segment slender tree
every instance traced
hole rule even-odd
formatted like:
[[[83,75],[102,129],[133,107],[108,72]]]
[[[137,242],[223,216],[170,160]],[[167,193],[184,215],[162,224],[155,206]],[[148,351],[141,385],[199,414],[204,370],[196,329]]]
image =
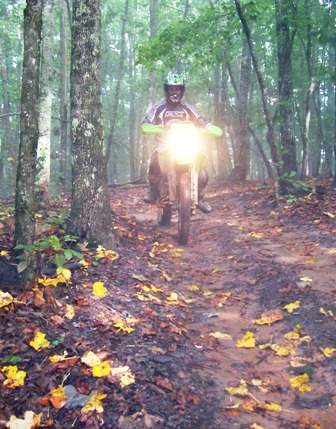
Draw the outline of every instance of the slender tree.
[[[68,231],[72,234],[92,242],[100,242],[107,246],[112,245],[114,241],[107,178],[106,162],[103,150],[103,132],[101,94],[101,4],[100,0],[73,0],[72,25],[71,85],[72,154],[73,162],[72,195],[72,201]]]
[[[48,205],[51,199],[50,186],[50,155],[51,133],[52,98],[53,66],[54,27],[54,11],[55,5],[53,0],[44,0],[43,5],[42,47],[40,95],[39,104],[39,135],[38,150],[39,172],[39,183],[41,198]]]
[[[29,281],[33,279],[35,272],[36,262],[34,252],[28,250],[27,246],[33,245],[35,234],[35,189],[38,136],[38,109],[40,58],[41,33],[42,21],[42,0],[30,0],[27,3],[24,13],[24,53],[21,98],[20,135],[19,157],[18,162],[16,185],[15,210],[15,244],[20,244],[26,246],[17,253],[25,258],[25,262],[23,274],[24,280]]]

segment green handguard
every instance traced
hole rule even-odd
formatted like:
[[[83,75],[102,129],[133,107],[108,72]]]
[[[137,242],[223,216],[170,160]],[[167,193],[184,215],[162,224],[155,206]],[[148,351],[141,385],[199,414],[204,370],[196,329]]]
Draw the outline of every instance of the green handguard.
[[[141,130],[143,134],[150,135],[162,134],[164,132],[164,128],[163,125],[155,125],[150,123],[146,123],[141,125]]]
[[[208,136],[213,136],[218,137],[222,136],[223,132],[220,128],[210,123],[205,128],[205,134],[210,135]]]

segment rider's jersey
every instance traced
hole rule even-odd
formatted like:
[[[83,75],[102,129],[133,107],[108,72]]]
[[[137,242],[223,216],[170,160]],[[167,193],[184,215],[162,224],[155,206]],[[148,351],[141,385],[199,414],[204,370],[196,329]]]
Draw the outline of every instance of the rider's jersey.
[[[165,128],[177,122],[191,122],[197,127],[204,128],[210,122],[200,115],[195,108],[190,105],[186,103],[182,102],[175,104],[169,103],[165,100],[164,100],[157,103],[150,107],[146,114],[145,118],[142,123],[144,124],[149,123],[155,125],[163,125]]]

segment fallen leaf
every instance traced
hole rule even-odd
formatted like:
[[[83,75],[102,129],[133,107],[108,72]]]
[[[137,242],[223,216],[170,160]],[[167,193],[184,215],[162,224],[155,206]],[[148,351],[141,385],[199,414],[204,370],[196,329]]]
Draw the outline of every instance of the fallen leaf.
[[[298,324],[297,324],[294,330],[289,332],[284,335],[284,338],[292,340],[297,340],[302,334],[302,330],[300,325]]]
[[[104,410],[102,404],[102,399],[103,399],[108,395],[95,392],[90,397],[88,401],[85,406],[81,409],[81,413],[83,414],[87,414],[93,411],[97,411],[98,413],[102,413]]]
[[[320,313],[325,315],[328,316],[333,317],[334,315],[334,313],[330,310],[326,311],[322,306],[319,311]]]
[[[4,372],[7,378],[8,379],[4,380],[3,385],[7,387],[7,388],[14,389],[17,387],[23,386],[24,384],[24,380],[26,376],[26,372],[21,370],[20,369],[19,371],[17,366],[4,366],[1,371]]]
[[[320,346],[320,349],[325,356],[329,358],[330,357],[333,355],[336,350],[336,348],[321,348]]]
[[[29,343],[31,347],[32,347],[36,350],[39,351],[42,349],[49,347],[50,343],[45,337],[46,335],[41,332],[37,332],[33,340]]]
[[[243,338],[236,341],[236,347],[241,348],[251,348],[255,347],[255,345],[256,341],[252,332],[248,331],[247,331]]]
[[[213,337],[217,339],[224,340],[232,340],[232,337],[228,334],[227,334],[220,332],[216,331],[218,332],[209,333],[209,336]]]
[[[6,423],[6,427],[10,429],[31,429],[34,427],[38,427],[40,424],[42,413],[38,415],[36,414],[32,411],[26,411],[24,415],[24,419],[19,419],[15,416],[11,416],[9,421]]]
[[[296,301],[296,302],[285,305],[283,308],[287,310],[289,313],[293,313],[294,310],[300,307],[300,301]]]
[[[229,395],[238,396],[251,396],[251,393],[248,391],[246,382],[244,381],[246,380],[241,379],[239,386],[235,388],[236,387],[229,387],[224,390],[226,390],[231,394]]]
[[[73,305],[67,304],[66,306],[66,310],[65,317],[70,320],[72,320],[73,319],[75,315],[75,311]]]
[[[253,320],[253,322],[259,325],[270,324],[274,323],[283,319],[284,315],[284,313],[280,310],[271,310],[262,314],[260,319]]]
[[[106,287],[105,287],[103,282],[95,282],[93,285],[93,295],[97,297],[103,297],[105,296],[107,291]]]
[[[308,385],[309,379],[309,375],[305,373],[301,375],[300,375],[290,378],[290,383],[292,387],[297,389],[298,391],[303,392],[311,391],[311,387]]]
[[[92,367],[92,373],[93,377],[97,377],[98,378],[103,377],[109,375],[111,371],[111,367],[108,361],[104,361],[106,362],[101,362],[101,363]]]
[[[53,406],[57,409],[61,409],[66,403],[66,395],[63,386],[58,386],[60,387],[51,390],[49,394],[49,399]]]
[[[85,353],[81,359],[81,361],[85,364],[90,367],[92,367],[96,365],[100,365],[102,361],[100,357],[93,352],[91,351],[89,351]]]

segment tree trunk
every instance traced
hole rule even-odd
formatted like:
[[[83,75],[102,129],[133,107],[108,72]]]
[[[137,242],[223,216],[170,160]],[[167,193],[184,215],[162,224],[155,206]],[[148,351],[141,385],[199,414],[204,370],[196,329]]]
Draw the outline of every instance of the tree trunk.
[[[247,112],[248,98],[251,75],[251,59],[246,41],[243,44],[241,65],[240,88],[238,100],[239,100],[239,140],[238,161],[234,169],[237,173],[237,177],[239,181],[245,181],[249,173],[250,153],[250,144],[248,132],[248,116]]]
[[[269,145],[273,163],[277,173],[277,177],[282,175],[282,161],[276,145],[275,133],[270,113],[268,108],[266,87],[260,70],[251,37],[250,30],[248,26],[245,18],[239,1],[235,0],[236,7],[243,29],[245,35],[247,39],[248,44],[254,68],[257,78],[261,93],[263,109],[265,120],[267,127],[267,141]],[[285,191],[282,188],[281,191]]]
[[[61,9],[60,40],[61,61],[60,92],[60,116],[61,122],[60,145],[61,152],[60,155],[60,183],[61,191],[64,192],[70,188],[69,184],[70,180],[68,157],[68,61],[67,50],[68,46],[66,29],[67,13],[67,9],[66,0],[60,0]]]
[[[106,152],[107,163],[110,157],[111,151],[112,149],[113,156],[112,162],[115,163],[117,162],[115,155],[115,148],[111,149],[114,146],[114,132],[117,116],[120,94],[120,90],[125,60],[126,44],[126,36],[125,38],[126,30],[126,26],[128,18],[129,0],[126,0],[125,3],[123,19],[122,23],[121,40],[120,54],[118,75],[116,79],[116,86],[114,102],[112,109],[110,123],[110,127]]]
[[[140,174],[140,180],[145,181],[147,178],[148,162],[150,155],[150,147],[152,139],[148,136],[143,136],[142,153],[142,158]],[[157,36],[158,32],[158,0],[150,0],[150,11],[149,9],[150,17],[150,37],[152,38]],[[154,97],[156,86],[156,77],[155,73],[151,73],[150,77],[148,97],[148,106],[154,103]]]
[[[73,0],[72,34],[71,81],[72,157],[73,161],[72,200],[68,232],[92,243],[103,243],[106,247],[111,246],[114,242],[107,178],[106,164],[103,149],[103,134],[101,92],[101,5],[100,0]]]
[[[42,51],[41,71],[40,86],[39,115],[38,167],[39,167],[38,179],[39,189],[39,198],[49,206],[51,200],[50,181],[50,160],[51,128],[52,98],[53,66],[54,27],[54,11],[55,5],[53,0],[44,0],[43,5]]]
[[[277,45],[278,67],[278,89],[279,97],[278,114],[281,118],[280,127],[280,144],[282,149],[283,173],[289,173],[293,172],[297,173],[296,153],[294,129],[293,102],[292,67],[292,42],[289,24],[291,4],[291,0],[275,0],[276,18]]]
[[[36,168],[37,148],[39,131],[38,130],[38,110],[37,112],[39,89],[40,53],[42,18],[42,0],[28,1],[24,13],[24,53],[22,83],[21,102],[20,131],[20,140],[18,166],[17,171],[15,205],[15,232],[14,241],[16,245],[21,244],[25,246],[30,246],[34,244],[35,230],[35,190]],[[36,266],[36,258],[34,252],[23,249],[17,255],[25,258],[27,266],[23,273],[23,277],[25,281],[30,281],[34,278]]]

